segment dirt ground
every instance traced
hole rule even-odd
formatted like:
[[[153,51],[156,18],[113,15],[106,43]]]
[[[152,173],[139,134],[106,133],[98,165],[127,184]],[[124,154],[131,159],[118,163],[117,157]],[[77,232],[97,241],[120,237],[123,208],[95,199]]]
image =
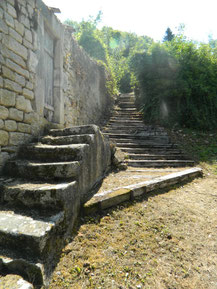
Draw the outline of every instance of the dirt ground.
[[[90,288],[100,289],[136,289],[140,288],[149,289],[217,289],[217,134],[205,133],[201,134],[185,131],[171,132],[174,137],[198,163],[204,170],[204,177],[197,179],[187,184],[182,184],[177,187],[148,194],[142,199],[138,201],[125,203],[120,206],[106,211],[101,215],[95,215],[81,218],[72,242],[67,245],[63,251],[61,258],[54,272],[49,289],[65,288],[80,289]],[[123,183],[113,175],[112,180],[112,187],[116,186],[115,179],[117,179],[117,187]],[[109,181],[105,181],[104,185],[110,189]]]
[[[49,288],[161,288],[189,288],[217,289],[217,182],[216,175],[210,174],[204,178],[195,180],[191,183],[166,191],[161,191],[150,194],[138,202],[124,204],[101,215],[96,215],[82,219],[74,239],[64,250],[60,261],[54,273],[52,282]]]

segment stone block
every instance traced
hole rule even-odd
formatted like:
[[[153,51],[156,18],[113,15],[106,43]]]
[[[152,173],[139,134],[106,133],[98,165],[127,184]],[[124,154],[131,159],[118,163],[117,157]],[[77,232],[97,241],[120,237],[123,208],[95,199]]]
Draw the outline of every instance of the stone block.
[[[18,123],[18,131],[21,132],[30,134],[31,132],[31,126],[27,124],[23,123]]]
[[[26,112],[27,105],[27,101],[23,95],[19,95],[18,97],[17,95],[16,101],[16,105],[15,107],[19,110],[21,110]]]
[[[12,131],[16,131],[17,129],[17,125],[16,121],[12,120],[5,120],[5,130],[11,132]]]
[[[28,89],[24,88],[23,90],[23,94],[27,99],[32,100],[34,99],[34,95],[33,91],[32,91]]]
[[[0,119],[2,120],[3,118],[3,120],[8,118],[9,114],[9,110],[5,107],[4,106],[0,106]]]
[[[32,82],[28,81],[26,81],[26,83],[25,87],[30,90],[33,90],[34,87]]]
[[[5,130],[0,130],[0,146],[4,146],[8,145],[9,137],[9,136],[8,132],[4,131]]]
[[[15,106],[15,93],[11,91],[4,89],[0,89],[0,105],[7,106],[7,107],[14,106]]]
[[[4,77],[9,79],[13,81],[15,80],[15,75],[13,71],[8,68],[3,66],[2,69],[2,73]]]
[[[5,48],[2,49],[2,53],[5,58],[9,58],[11,60],[15,63],[19,65],[21,67],[25,69],[27,67],[26,63],[23,59],[23,58],[19,56],[10,50],[5,47]]]
[[[25,39],[23,39],[23,45],[28,49],[29,49],[33,50],[33,46],[32,43],[31,43]]]
[[[15,73],[15,82],[16,82],[22,86],[23,88],[25,85],[25,81],[26,83],[25,79],[26,78],[20,75]]]
[[[27,13],[24,15],[25,14],[21,15],[20,19],[19,19],[22,24],[24,24],[24,25],[26,28],[30,28],[30,22],[28,18],[26,17]]]
[[[32,6],[28,4],[27,7],[28,12],[29,14],[29,18],[33,18],[32,17],[34,13],[33,7]]]
[[[0,120],[0,129],[3,129],[4,127],[4,122],[1,118]],[[1,111],[0,114],[1,116]]]
[[[24,120],[23,119],[23,112],[19,110],[18,110],[15,108],[10,108],[9,111],[9,118],[13,120],[20,121]]]
[[[7,2],[11,4],[13,6],[15,6],[15,0],[7,0]]]
[[[6,34],[8,34],[8,30],[9,32],[8,27],[3,20],[3,19],[0,18],[0,32],[2,32]]]
[[[14,28],[14,20],[12,16],[10,15],[5,11],[4,12],[4,18],[7,25],[13,28]]]
[[[14,24],[15,22],[15,29],[22,37],[24,35],[24,31],[25,29],[24,25],[16,20],[15,20]]]
[[[28,51],[25,46],[24,46],[17,41],[13,38],[7,35],[4,35],[3,40],[2,39],[3,44],[15,53],[22,57],[23,59],[27,60],[28,56]]]
[[[36,68],[38,64],[38,59],[35,53],[31,51],[29,51],[28,66],[29,70],[33,72],[37,71],[36,70]]]
[[[32,33],[29,29],[26,28],[24,34],[25,39],[29,42],[32,43],[33,40]]]
[[[7,6],[7,10],[8,14],[12,16],[13,18],[17,18],[17,14],[15,8],[11,5],[8,3]]]
[[[4,87],[9,90],[19,93],[22,93],[22,87],[20,85],[13,81],[6,79],[4,81]]]
[[[2,9],[5,10],[6,10],[6,1],[0,1],[0,7],[4,8]]]
[[[19,42],[20,43],[22,43],[22,36],[13,29],[10,27],[9,30],[9,35]]]
[[[26,113],[24,116],[24,122],[30,124],[34,123],[38,123],[39,122],[39,118],[38,114],[34,112],[29,112],[31,113]]]
[[[26,100],[26,111],[27,113],[32,112],[32,108],[31,101],[27,99]]]
[[[9,135],[10,136],[9,139],[9,144],[12,145],[19,145],[25,142],[25,135],[24,133],[16,132],[10,132]]]
[[[7,59],[6,62],[6,66],[10,68],[12,70],[23,76],[27,78],[29,78],[29,72],[26,70],[20,67],[20,66],[9,59]]]

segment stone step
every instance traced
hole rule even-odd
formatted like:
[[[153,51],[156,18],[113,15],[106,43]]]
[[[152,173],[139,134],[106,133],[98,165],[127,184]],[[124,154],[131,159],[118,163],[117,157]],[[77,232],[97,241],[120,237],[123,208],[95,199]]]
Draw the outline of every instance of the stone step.
[[[135,149],[139,148],[143,149],[141,148],[160,148],[158,149],[167,148],[177,148],[177,145],[175,144],[168,144],[149,142],[150,143],[145,142],[143,143],[116,143],[116,146],[120,148],[120,149],[125,148],[135,148]]]
[[[77,186],[77,182],[53,183],[48,183],[32,182],[28,180],[20,179],[9,179],[5,178],[4,180],[1,180],[0,195],[0,203],[6,205],[21,207],[33,208],[42,209],[65,209],[70,202],[70,206],[74,206],[76,197],[79,201]]]
[[[129,165],[127,166],[138,167],[179,167],[192,166],[194,165],[194,161],[186,160],[128,160],[125,162]]]
[[[123,116],[130,117],[142,117],[141,113],[137,112],[139,111],[132,110],[134,111],[128,111],[130,110],[126,111],[126,110],[124,111],[119,109],[114,111],[112,116],[118,116],[122,117],[120,116],[125,117]]]
[[[130,131],[133,132],[141,132],[145,130],[144,127],[144,125],[136,126],[125,125],[123,126],[117,126],[113,125],[111,126],[109,125],[104,129],[109,132],[115,132],[113,133],[120,132],[118,133]]]
[[[53,129],[49,131],[49,135],[54,136],[66,136],[73,135],[90,134],[96,134],[99,130],[97,126],[95,125],[83,125],[81,126],[74,126],[69,128],[61,129]]]
[[[40,160],[44,162],[53,162],[51,161],[58,162],[71,161],[82,160],[83,154],[84,156],[84,151],[86,151],[90,148],[88,144],[81,144],[59,145],[51,145],[43,144],[37,143],[39,144],[33,144],[26,146],[22,147],[19,153],[19,156],[26,159],[31,160]]]
[[[128,154],[128,159],[131,160],[181,160],[188,159],[182,154],[135,154],[132,153]]]
[[[119,108],[121,109],[117,109],[116,112],[120,114],[122,113],[129,114],[134,113],[138,113],[136,108]]]
[[[162,132],[143,132],[143,134],[141,135],[133,133],[129,133],[117,132],[119,133],[113,132],[109,133],[108,131],[104,131],[103,134],[107,135],[111,139],[121,139],[125,138],[132,139],[147,139],[147,137],[165,137],[163,136],[167,137],[167,134]]]
[[[119,122],[119,121],[123,122],[121,121],[125,122],[126,120],[126,122],[131,121],[142,121],[144,124],[143,119],[141,116],[132,116],[128,115],[130,116],[120,115],[115,115],[109,119],[111,120],[109,121]]]
[[[128,108],[132,108],[132,109],[136,108],[135,104],[132,102],[121,102],[120,104],[119,102],[119,107],[122,109]]]
[[[0,246],[0,264],[1,272],[4,276],[4,273],[9,274],[14,274],[20,276],[21,276],[30,283],[37,289],[37,288],[41,288],[44,283],[45,286],[46,282],[44,274],[44,267],[43,265],[39,263],[37,259],[35,260],[30,256],[29,255],[26,259],[22,254],[22,252],[12,251],[12,250],[8,248],[4,248]],[[9,288],[18,289],[28,289],[33,288],[28,286],[24,286],[24,284],[20,285],[15,284],[15,286],[12,286],[12,282],[10,282],[11,280],[8,283],[9,286],[3,287],[2,288],[0,283],[0,288],[4,289]],[[5,275],[8,276],[12,276],[10,275]]]
[[[160,143],[165,144],[169,144],[170,142],[170,140],[168,136],[145,136],[147,137],[137,138],[126,138],[120,139],[122,138],[114,138],[110,139],[114,142],[119,143],[127,143],[144,144],[148,144],[153,143],[158,144]]]
[[[120,148],[123,152],[137,154],[148,154],[146,153],[153,154],[182,154],[182,151],[179,149],[165,147],[161,146],[162,147],[158,146],[160,147],[156,147],[138,148]]]
[[[90,144],[94,142],[94,134],[80,134],[82,135],[77,135],[59,136],[55,137],[51,136],[48,136],[42,137],[40,141],[44,144],[57,145],[77,144]]]
[[[8,210],[5,207],[0,209],[0,245],[4,248],[8,248],[15,251],[22,252],[23,258],[30,258],[31,255],[35,259],[49,258],[55,253],[56,249],[54,245],[57,238],[54,234],[56,227],[61,225],[64,220],[64,213],[61,211],[54,215],[48,216],[49,217],[35,215],[25,210],[25,216],[22,212],[18,212],[12,209]]]
[[[4,170],[5,174],[9,175],[9,176],[33,179],[37,180],[41,179],[42,180],[53,180],[68,179],[75,180],[79,174],[81,164],[77,161],[67,162],[45,163],[41,163],[22,160],[12,160],[14,161],[9,161],[6,165]]]
[[[122,119],[118,120],[118,119],[114,120],[110,119],[111,120],[107,123],[111,125],[117,126],[122,125],[120,126],[126,125],[135,126],[139,125],[137,126],[143,125],[143,126],[145,125],[143,121],[141,120],[130,120],[132,119],[124,120],[120,120]]]

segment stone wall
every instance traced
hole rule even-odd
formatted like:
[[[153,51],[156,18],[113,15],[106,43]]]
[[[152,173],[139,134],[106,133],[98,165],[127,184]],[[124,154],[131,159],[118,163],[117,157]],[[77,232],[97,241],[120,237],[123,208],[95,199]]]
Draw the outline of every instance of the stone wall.
[[[62,25],[52,11],[40,0],[5,0],[0,2],[0,171],[6,161],[15,155],[20,145],[30,141],[31,137],[41,135],[45,127],[68,127],[74,125],[93,123],[97,125],[107,109],[110,102],[105,88],[107,75],[103,67],[99,66],[95,61],[91,60],[85,52],[79,46],[73,38],[69,29]]]
[[[99,123],[102,117],[108,114],[108,108],[111,104],[111,100],[108,96],[106,90],[106,79],[109,77],[102,65],[98,65],[93,59],[90,59],[86,52],[81,48],[71,35],[70,28],[65,30],[64,47],[64,54],[65,56],[64,61],[63,88],[65,99],[65,124],[66,126],[86,124],[95,124]]]

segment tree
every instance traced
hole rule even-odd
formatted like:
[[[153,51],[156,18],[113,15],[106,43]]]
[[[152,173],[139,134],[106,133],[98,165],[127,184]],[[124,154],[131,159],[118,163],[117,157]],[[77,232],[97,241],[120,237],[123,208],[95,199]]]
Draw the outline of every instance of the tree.
[[[172,30],[168,27],[165,33],[165,35],[163,39],[163,42],[169,41],[173,41],[172,40],[175,36],[172,32]]]

